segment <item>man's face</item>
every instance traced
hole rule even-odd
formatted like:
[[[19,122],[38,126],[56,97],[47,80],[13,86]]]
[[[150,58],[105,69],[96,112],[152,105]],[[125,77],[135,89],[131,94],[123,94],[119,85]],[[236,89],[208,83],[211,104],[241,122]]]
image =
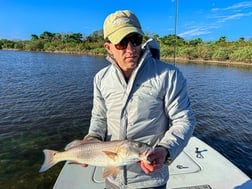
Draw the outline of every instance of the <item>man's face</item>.
[[[123,38],[121,42],[118,44],[116,44],[116,45],[109,42],[106,42],[104,45],[107,50],[109,54],[113,55],[114,58],[119,66],[123,72],[131,72],[137,67],[140,56],[141,50],[142,36],[138,34],[134,33],[132,33]]]

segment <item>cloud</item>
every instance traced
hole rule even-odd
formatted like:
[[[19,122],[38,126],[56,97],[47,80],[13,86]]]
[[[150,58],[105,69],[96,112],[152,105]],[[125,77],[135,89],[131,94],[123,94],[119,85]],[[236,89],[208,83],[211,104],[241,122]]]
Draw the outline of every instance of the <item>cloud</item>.
[[[194,28],[187,31],[183,32],[179,34],[178,35],[182,37],[193,37],[202,35],[211,33],[211,31],[209,29],[205,28],[197,27],[199,28]]]
[[[190,28],[185,31],[178,34],[178,35],[185,38],[186,36],[186,38],[190,38],[201,37],[202,35],[206,35],[212,33],[213,30],[216,29],[220,28],[219,24],[208,22],[208,23],[199,24],[195,24],[195,23],[196,22],[192,23],[188,26],[185,28],[189,28],[188,27]]]
[[[202,13],[197,13],[201,15],[195,16],[195,20],[194,20],[189,23],[187,21],[183,27],[184,29],[178,35],[184,38],[195,38],[204,36],[209,36],[209,34],[214,35],[218,35],[218,32],[223,31],[224,33],[226,25],[223,24],[226,22],[230,22],[234,20],[242,20],[239,22],[243,23],[242,19],[246,17],[251,17],[252,15],[252,1],[245,1],[237,3],[224,7],[220,7],[212,9],[206,10]],[[216,4],[212,4],[213,7]],[[200,17],[200,19],[196,18]]]
[[[248,12],[250,13],[240,13],[229,15],[223,16],[216,22],[222,22],[222,23],[230,20],[239,19],[243,17],[250,16],[252,15],[252,12]]]
[[[233,5],[229,6],[225,8],[213,8],[212,11],[220,11],[235,10],[239,10],[248,8],[252,7],[252,1],[243,1],[245,2],[240,2]]]
[[[232,20],[239,19],[243,17],[251,16],[252,14],[251,10],[252,6],[252,1],[242,1],[244,2],[240,2],[227,7],[221,8],[214,8],[211,10],[214,15],[212,15],[212,18],[216,18],[217,19],[216,22],[221,22],[221,23]]]
[[[216,8],[212,9],[212,13],[215,14],[211,17],[217,19],[216,22],[223,23],[227,21],[233,20],[237,20],[242,18],[243,17],[251,16],[252,14],[251,7],[252,9],[252,1],[242,1],[244,2],[240,2],[227,7],[221,8]]]

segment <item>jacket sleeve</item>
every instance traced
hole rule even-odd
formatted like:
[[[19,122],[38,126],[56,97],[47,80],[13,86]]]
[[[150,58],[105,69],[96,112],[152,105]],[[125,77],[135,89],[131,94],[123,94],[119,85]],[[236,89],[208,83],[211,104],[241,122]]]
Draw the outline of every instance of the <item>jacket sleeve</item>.
[[[106,108],[105,102],[103,97],[101,93],[101,82],[98,75],[96,75],[94,79],[93,86],[94,90],[93,95],[93,105],[91,118],[89,130],[88,135],[83,139],[89,139],[96,138],[100,140],[104,140],[106,134],[107,128]]]
[[[190,103],[189,97],[187,91],[187,87],[186,80],[182,74],[179,70],[175,70],[169,72],[167,87],[164,101],[165,105],[165,110],[167,115],[169,119],[169,128],[166,132],[164,136],[161,140],[159,144],[160,145],[167,148],[170,156],[169,158],[172,162],[175,159],[187,144],[193,132],[195,125],[195,120]]]

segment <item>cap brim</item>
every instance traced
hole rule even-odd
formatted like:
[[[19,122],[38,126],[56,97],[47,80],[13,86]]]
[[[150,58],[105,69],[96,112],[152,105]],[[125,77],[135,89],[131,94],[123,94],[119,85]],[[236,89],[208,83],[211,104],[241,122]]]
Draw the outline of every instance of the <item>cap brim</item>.
[[[126,36],[131,33],[137,33],[143,36],[144,35],[141,29],[134,27],[125,27],[123,28],[122,28],[111,34],[108,38],[112,44],[116,44],[120,43],[121,40]]]

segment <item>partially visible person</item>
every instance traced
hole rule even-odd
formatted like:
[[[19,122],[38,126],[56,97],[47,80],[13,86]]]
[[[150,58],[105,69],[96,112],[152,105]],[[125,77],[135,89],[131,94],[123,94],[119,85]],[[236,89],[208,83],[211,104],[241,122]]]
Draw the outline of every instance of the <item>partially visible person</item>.
[[[148,156],[149,163],[142,161],[137,164],[123,167],[119,174],[115,177],[108,177],[106,180],[106,189],[123,188],[165,188],[169,177],[168,166],[180,153],[186,145],[192,134],[195,126],[195,118],[190,103],[187,91],[186,80],[178,69],[172,65],[159,60],[159,48],[158,43],[150,39],[146,44],[142,45],[143,37],[144,34],[139,21],[135,14],[128,10],[121,10],[108,15],[104,22],[104,36],[105,42],[104,46],[108,53],[107,60],[112,63],[98,72],[94,79],[93,107],[89,131],[83,140],[97,140],[104,141],[129,139],[146,143],[154,147],[154,151]]]

